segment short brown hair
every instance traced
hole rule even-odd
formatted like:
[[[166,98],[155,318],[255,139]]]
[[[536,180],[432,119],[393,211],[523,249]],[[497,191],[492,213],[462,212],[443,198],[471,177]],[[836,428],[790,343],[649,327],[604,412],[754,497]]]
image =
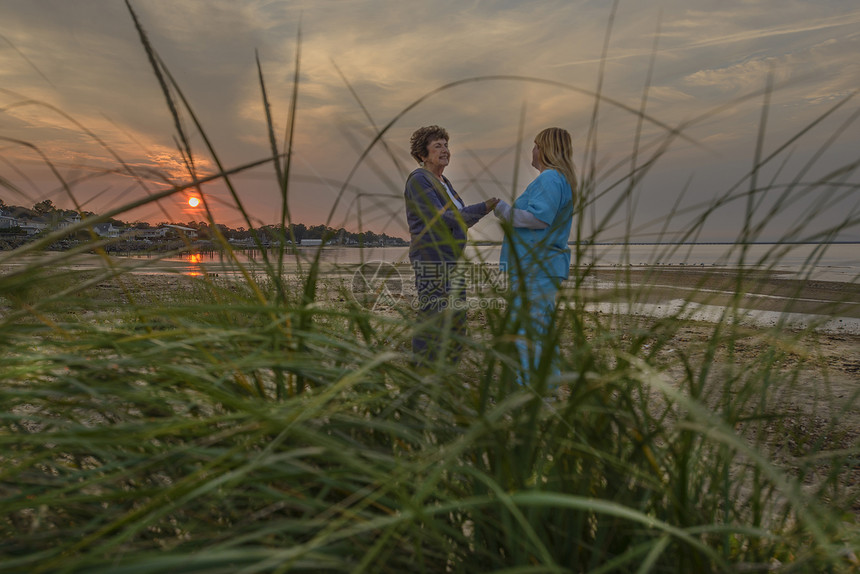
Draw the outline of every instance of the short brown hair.
[[[449,142],[449,136],[447,131],[442,127],[435,125],[418,128],[412,135],[410,139],[410,152],[413,158],[420,164],[428,152],[427,147],[429,143],[438,139],[443,139]]]

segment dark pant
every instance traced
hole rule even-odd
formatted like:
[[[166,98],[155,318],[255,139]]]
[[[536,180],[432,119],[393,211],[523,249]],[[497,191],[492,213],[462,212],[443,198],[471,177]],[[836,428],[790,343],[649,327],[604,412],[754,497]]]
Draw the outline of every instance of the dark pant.
[[[413,353],[417,364],[426,366],[435,362],[441,357],[445,358],[450,362],[456,362],[462,350],[462,343],[457,340],[466,334],[466,303],[464,278],[460,276],[462,271],[454,262],[422,261],[413,261],[417,298],[415,304],[417,312],[417,322],[412,342]]]

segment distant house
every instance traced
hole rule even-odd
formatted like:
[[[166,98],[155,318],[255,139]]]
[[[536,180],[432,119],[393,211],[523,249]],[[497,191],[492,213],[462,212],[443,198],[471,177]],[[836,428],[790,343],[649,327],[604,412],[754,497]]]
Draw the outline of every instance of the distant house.
[[[165,239],[165,238],[178,236],[193,239],[198,238],[198,233],[196,229],[177,225],[163,225],[156,228],[134,229],[131,232],[136,239],[147,240]]]
[[[45,230],[50,230],[63,229],[78,223],[81,221],[80,215],[76,213],[69,215],[62,215],[58,211],[53,213],[41,216],[35,216],[31,214],[23,213],[18,213],[17,217],[11,215],[0,215],[0,229],[5,228],[18,227],[28,235],[33,235]]]
[[[303,246],[321,246],[322,244],[322,239],[301,239],[300,241],[300,245]]]
[[[190,239],[196,239],[198,236],[198,231],[192,228],[176,225],[166,225],[162,227],[165,227],[169,229],[167,230],[171,230],[178,235]]]
[[[96,234],[101,237],[115,238],[120,236],[122,229],[114,227],[112,223],[101,223],[94,226],[93,225],[93,229]]]
[[[157,239],[162,239],[166,237],[169,230],[167,227],[161,226],[163,227],[154,228],[138,229],[134,230],[134,234],[137,239],[144,239],[148,240]]]
[[[243,247],[247,247],[256,246],[256,242],[253,238],[245,238],[241,239],[233,238],[228,239],[228,242],[232,245]]]
[[[5,215],[0,215],[0,229],[8,229],[16,227],[19,227],[19,223],[17,218],[11,216]]]
[[[80,223],[81,219],[80,215],[76,213],[66,216],[57,223],[57,228],[62,229]]]
[[[30,217],[19,220],[19,227],[28,235],[34,235],[50,227],[50,221],[44,217]]]

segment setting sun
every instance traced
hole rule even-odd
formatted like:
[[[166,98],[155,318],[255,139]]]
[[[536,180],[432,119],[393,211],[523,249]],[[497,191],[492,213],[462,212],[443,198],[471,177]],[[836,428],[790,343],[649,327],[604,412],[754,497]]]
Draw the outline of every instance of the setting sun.
[[[188,200],[188,202],[189,206],[193,207],[197,207],[199,205],[200,201],[197,197],[193,197]]]

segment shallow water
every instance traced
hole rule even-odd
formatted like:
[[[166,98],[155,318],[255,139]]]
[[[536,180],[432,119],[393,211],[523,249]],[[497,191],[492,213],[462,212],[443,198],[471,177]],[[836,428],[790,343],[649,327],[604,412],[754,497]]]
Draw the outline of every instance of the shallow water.
[[[592,245],[583,252],[583,265],[593,264],[600,269],[645,266],[665,266],[673,270],[708,267],[743,267],[747,269],[765,269],[779,274],[779,278],[800,278],[856,284],[860,275],[860,243],[823,245],[807,244],[754,244],[742,249],[738,246],[722,244],[674,245]],[[246,272],[253,276],[266,275],[266,266],[260,250],[235,251],[233,260],[218,251],[179,254],[168,257],[150,255],[110,256],[110,266],[134,273],[233,277]],[[312,260],[319,254],[324,274],[352,278],[359,263],[386,262],[396,265],[404,285],[412,283],[412,273],[408,263],[408,247],[355,248],[330,246],[297,248],[284,255],[283,272],[292,274],[308,268]],[[760,310],[745,310],[735,320],[762,326],[810,327],[830,332],[860,334],[860,320],[848,317],[830,317]],[[683,299],[658,303],[640,302],[591,303],[588,308],[593,311],[662,316],[681,312],[692,319],[710,321],[720,318],[725,311],[724,307],[691,303]],[[109,263],[102,257],[91,254],[70,255],[61,251],[17,257],[6,251],[0,259],[0,273],[7,273],[36,263],[41,266],[81,270],[106,269]],[[473,261],[498,263],[499,246],[469,246],[467,256]],[[618,285],[589,277],[587,283],[592,288],[612,289]],[[270,266],[278,265],[278,251],[267,252]]]
[[[743,249],[739,246],[724,244],[669,245],[651,244],[619,245],[594,245],[583,248],[581,266],[594,265],[597,269],[648,266],[664,266],[672,268],[742,267],[746,269],[765,269],[784,278],[808,279],[856,284],[860,279],[860,243],[834,244],[752,244]],[[192,276],[238,276],[244,273],[259,275],[267,274],[266,257],[272,270],[277,267],[279,254],[274,250],[267,251],[265,259],[260,250],[236,250],[230,258],[220,251],[185,253],[166,257],[162,255],[111,255],[110,266],[137,273],[158,274],[182,274]],[[282,269],[286,274],[308,269],[315,257],[319,256],[324,274],[351,275],[361,263],[384,262],[397,265],[404,280],[411,281],[407,247],[385,247],[365,248],[329,246],[292,249],[283,256]],[[10,251],[0,256],[0,274],[34,264],[69,269],[106,269],[109,263],[102,257],[92,254],[78,254],[73,256],[63,252],[32,254],[16,257]],[[473,262],[498,263],[500,247],[495,244],[467,247],[466,257]]]
[[[860,280],[860,243],[840,244],[752,244],[743,249],[739,246],[726,244],[667,245],[649,244],[617,245],[593,245],[584,249],[582,264],[604,267],[662,265],[670,266],[764,268],[793,277],[852,283]],[[408,247],[385,247],[363,248],[328,246],[323,248],[307,247],[293,250],[284,258],[285,270],[290,271],[307,266],[319,252],[320,260],[328,270],[371,262],[383,262],[408,265]],[[237,262],[256,272],[262,272],[264,268],[262,254],[257,250],[236,251],[236,262],[228,261],[221,252],[190,253],[157,261],[150,257],[133,256],[116,258],[140,262],[153,261],[144,271],[151,273],[166,272],[179,272],[192,275],[205,273],[228,274],[237,272]],[[493,244],[467,247],[466,257],[471,261],[498,263],[500,247]],[[269,258],[273,263],[277,261],[276,252],[269,252]]]

